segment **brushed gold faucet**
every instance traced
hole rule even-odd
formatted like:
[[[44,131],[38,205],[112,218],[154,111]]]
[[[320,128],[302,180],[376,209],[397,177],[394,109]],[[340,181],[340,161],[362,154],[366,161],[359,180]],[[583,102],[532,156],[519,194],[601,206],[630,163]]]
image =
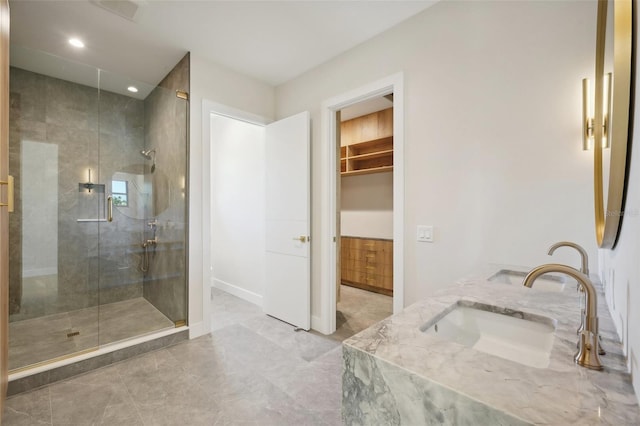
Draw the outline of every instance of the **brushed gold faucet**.
[[[557,248],[562,247],[570,247],[576,249],[579,253],[581,257],[581,265],[580,272],[589,277],[588,259],[588,255],[585,249],[581,246],[575,243],[567,241],[562,241],[552,245],[548,251],[548,255],[552,255]],[[585,326],[585,308],[583,307],[581,315],[581,321],[580,325],[577,330],[577,334],[580,335]],[[599,355],[605,355],[606,353],[601,344],[601,338],[598,343],[600,343],[598,351],[599,351]],[[578,289],[581,293],[585,293],[583,289],[578,283]],[[586,306],[586,303],[583,305]]]
[[[602,370],[602,366],[599,358],[598,320],[597,311],[597,296],[595,288],[587,275],[571,267],[560,264],[546,264],[537,267],[530,271],[524,280],[523,285],[527,287],[532,287],[535,280],[542,275],[553,272],[566,274],[577,280],[577,281],[585,293],[585,303],[584,328],[581,332],[578,344],[578,351],[573,360],[579,365],[591,369],[598,370]]]
[[[580,271],[588,277],[589,276],[588,261],[588,256],[585,249],[579,245],[575,243],[566,241],[562,241],[552,245],[548,251],[548,255],[553,255],[554,251],[560,247],[570,247],[576,249],[580,253],[581,259],[581,267]],[[577,330],[578,336],[584,328],[584,321],[585,311],[583,306],[580,325]],[[578,283],[577,290],[584,294],[584,291]],[[604,355],[601,347],[600,354]]]
[[[548,255],[552,255],[557,248],[562,247],[570,247],[576,249],[580,253],[581,259],[581,267],[580,272],[581,272],[588,277],[589,276],[588,261],[588,257],[587,253],[585,249],[579,245],[575,243],[567,241],[563,241],[556,243],[551,246],[548,251]]]

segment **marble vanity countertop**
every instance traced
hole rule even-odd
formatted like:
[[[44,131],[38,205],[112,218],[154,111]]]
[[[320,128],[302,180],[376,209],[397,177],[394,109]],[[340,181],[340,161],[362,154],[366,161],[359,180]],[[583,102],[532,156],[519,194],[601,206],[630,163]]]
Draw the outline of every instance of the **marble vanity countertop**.
[[[504,264],[492,263],[488,263],[476,269],[470,274],[455,281],[455,284],[464,285],[471,285],[488,282],[492,276],[502,271],[517,271],[525,275],[534,267],[519,265]],[[570,282],[575,284],[576,282],[573,278],[561,274],[557,274],[563,281]],[[595,285],[599,287],[599,280],[596,274],[590,277]],[[567,293],[568,298],[574,296],[574,293]]]
[[[417,303],[344,341],[344,345],[406,370],[428,381],[450,389],[492,408],[530,424],[551,424],[555,425],[580,424],[640,425],[640,413],[617,334],[601,293],[598,299],[598,312],[603,346],[607,354],[601,357],[604,371],[595,371],[575,365],[574,360],[580,314],[579,295],[572,284],[567,283],[563,292],[550,292],[513,285],[490,282],[486,279],[502,269],[518,270],[513,266],[493,265],[424,300]],[[548,368],[530,367],[472,349],[454,342],[424,333],[421,328],[460,300],[493,306],[551,318],[557,321],[555,335]]]

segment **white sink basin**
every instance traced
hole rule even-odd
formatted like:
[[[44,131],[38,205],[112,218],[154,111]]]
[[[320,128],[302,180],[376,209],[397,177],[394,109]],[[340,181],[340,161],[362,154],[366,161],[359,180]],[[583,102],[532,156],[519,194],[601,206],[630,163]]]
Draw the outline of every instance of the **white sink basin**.
[[[442,314],[422,327],[422,332],[452,341],[477,350],[525,365],[538,368],[546,368],[549,364],[550,354],[554,339],[555,321],[549,318],[518,312],[503,308],[470,302],[460,301]]]
[[[560,292],[564,290],[566,280],[562,277],[550,275],[543,275],[535,280],[532,287],[538,290]],[[488,279],[488,281],[497,282],[507,284],[518,285],[523,286],[524,277],[528,274],[524,272],[506,269],[502,269]]]

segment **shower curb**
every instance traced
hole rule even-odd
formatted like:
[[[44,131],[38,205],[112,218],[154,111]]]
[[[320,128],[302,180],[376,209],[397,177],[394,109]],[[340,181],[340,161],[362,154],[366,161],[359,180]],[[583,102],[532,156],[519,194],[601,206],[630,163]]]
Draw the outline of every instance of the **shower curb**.
[[[7,396],[12,396],[63,380],[140,355],[149,352],[171,346],[189,338],[189,331],[186,329],[180,332],[175,333],[116,350],[70,364],[62,366],[10,381],[8,385]]]

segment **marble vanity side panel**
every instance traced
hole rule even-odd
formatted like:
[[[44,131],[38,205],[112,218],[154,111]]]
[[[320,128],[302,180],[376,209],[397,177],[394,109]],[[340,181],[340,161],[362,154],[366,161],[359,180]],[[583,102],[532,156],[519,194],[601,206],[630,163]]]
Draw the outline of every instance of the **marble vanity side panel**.
[[[532,424],[513,416],[485,405],[464,395],[398,367],[357,349],[343,344],[343,392],[342,415],[343,423],[347,425],[368,425],[372,424],[403,425],[433,424],[462,426],[467,425],[528,425]]]
[[[156,167],[153,173],[145,175],[145,179],[153,189],[152,195],[148,209],[148,217],[156,219],[158,223],[156,233],[158,244],[152,248],[149,257],[149,269],[144,281],[144,297],[158,309],[173,321],[185,320],[187,315],[186,306],[187,295],[186,262],[187,232],[186,213],[188,192],[186,185],[188,170],[187,160],[188,146],[188,101],[176,97],[176,90],[189,92],[189,55],[187,54],[145,100],[145,149],[156,149]]]

